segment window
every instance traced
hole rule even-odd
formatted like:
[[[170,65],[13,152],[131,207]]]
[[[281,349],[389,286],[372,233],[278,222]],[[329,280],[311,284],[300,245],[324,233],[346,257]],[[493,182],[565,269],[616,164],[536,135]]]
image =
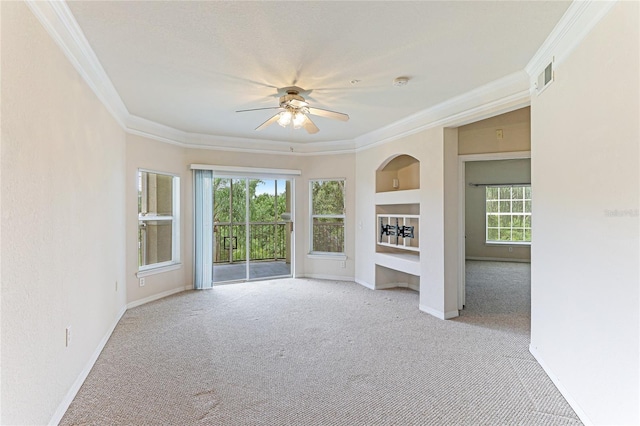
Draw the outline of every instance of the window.
[[[173,175],[143,170],[138,170],[138,262],[140,271],[166,266],[179,263],[179,177]]]
[[[531,186],[486,186],[486,243],[531,243]]]
[[[335,179],[333,180],[314,180],[310,181],[310,213],[311,233],[311,253],[320,253],[343,254],[344,250],[345,195],[345,180]]]

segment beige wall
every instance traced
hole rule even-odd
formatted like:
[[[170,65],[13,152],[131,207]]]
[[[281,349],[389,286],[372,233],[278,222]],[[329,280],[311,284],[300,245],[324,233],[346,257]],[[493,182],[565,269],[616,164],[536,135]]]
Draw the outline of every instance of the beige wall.
[[[531,350],[586,421],[593,424],[640,425],[638,406],[639,397],[639,245],[639,126],[639,2],[618,2],[576,49],[555,69],[555,81],[539,96],[532,96],[532,184],[535,220],[532,251],[532,295]]]
[[[190,233],[191,229],[191,194],[187,192],[190,188],[191,172],[185,165],[186,148],[152,140],[139,136],[128,134],[126,138],[126,204],[127,214],[126,218],[127,236],[126,262],[127,268],[127,303],[136,303],[160,295],[182,290],[186,287],[192,287],[191,254],[192,250]],[[138,271],[138,232],[137,175],[138,169],[144,169],[174,174],[180,177],[180,202],[181,216],[180,237],[181,265],[179,269],[147,276],[145,278],[145,286],[140,288],[139,279],[136,275]]]
[[[295,260],[294,267],[296,276],[311,276],[340,277],[352,280],[354,272],[354,235],[350,228],[353,220],[349,213],[355,210],[355,195],[353,154],[323,155],[309,157],[303,156],[251,153],[197,149],[187,149],[185,159],[185,168],[192,164],[205,164],[254,168],[268,168],[301,170],[301,175],[294,178],[295,214],[294,220],[295,232]],[[347,258],[345,268],[340,268],[340,259],[327,260],[308,257],[309,247],[308,207],[309,203],[308,180],[316,178],[346,178],[347,217],[345,228],[345,247]],[[187,244],[192,247],[191,213],[184,217],[188,227]],[[185,184],[187,195],[187,204],[191,205],[192,183],[190,179]]]
[[[486,194],[484,186],[478,187],[469,186],[469,183],[530,183],[531,177],[531,159],[518,159],[516,160],[505,160],[465,162],[465,250],[467,258],[482,259],[505,259],[530,260],[531,246],[513,245],[486,245]]]
[[[165,294],[193,287],[193,185],[190,164],[203,164],[255,168],[294,169],[301,170],[302,174],[294,178],[295,194],[295,257],[294,268],[296,276],[354,279],[355,250],[353,225],[355,210],[355,181],[354,154],[322,155],[311,157],[184,148],[133,135],[127,135],[127,302],[135,304]],[[139,287],[137,256],[137,172],[139,168],[176,174],[181,177],[181,267],[177,270],[159,273],[145,277],[145,287]],[[309,222],[308,217],[309,193],[308,189],[309,179],[317,178],[346,178],[347,215],[345,229],[345,248],[347,258],[343,269],[341,259],[325,259],[309,256]]]
[[[458,151],[459,155],[510,152],[530,151],[531,147],[530,124],[530,107],[520,109],[459,127],[458,132],[459,136]],[[496,130],[502,130],[504,138],[500,139],[496,136]]]
[[[1,225],[2,287],[1,323],[2,393],[0,424],[46,424],[51,420],[68,392],[90,364],[97,348],[106,339],[125,307],[125,208],[123,194],[125,190],[125,137],[123,132],[23,2],[1,2],[1,15],[2,181],[1,189],[2,207]],[[71,325],[72,337],[70,346],[65,348],[65,329]]]

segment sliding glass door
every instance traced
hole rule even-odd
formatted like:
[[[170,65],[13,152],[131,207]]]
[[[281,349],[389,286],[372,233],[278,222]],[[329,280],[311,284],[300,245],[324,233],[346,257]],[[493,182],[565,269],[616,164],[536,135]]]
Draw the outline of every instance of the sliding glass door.
[[[219,283],[252,280],[291,276],[291,240],[292,224],[290,220],[291,214],[291,181],[284,179],[267,179],[224,177],[213,177],[213,283]]]

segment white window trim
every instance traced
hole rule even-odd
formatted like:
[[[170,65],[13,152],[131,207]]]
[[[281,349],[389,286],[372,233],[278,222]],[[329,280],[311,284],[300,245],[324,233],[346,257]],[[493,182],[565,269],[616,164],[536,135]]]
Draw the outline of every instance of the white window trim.
[[[145,221],[172,221],[172,259],[169,261],[161,262],[148,265],[138,265],[137,277],[143,277],[181,268],[181,252],[180,248],[181,232],[181,223],[180,200],[181,196],[180,187],[180,175],[173,173],[148,169],[139,168],[136,176],[138,180],[141,172],[151,173],[168,176],[172,176],[172,187],[173,213],[171,216],[157,215],[143,215],[138,212],[138,221],[144,220]],[[138,191],[140,190],[136,181],[136,187]]]
[[[488,215],[505,216],[515,216],[522,215],[531,217],[531,212],[518,212],[514,213],[513,211],[508,212],[496,212],[490,213],[486,211],[487,201],[486,192],[486,188],[495,187],[499,187],[499,185],[494,186],[486,186],[485,191],[485,246],[500,246],[511,245],[530,246],[532,241],[512,241],[490,240],[488,238],[489,229],[488,222]],[[531,188],[531,184],[527,185],[514,185],[510,188],[519,187],[525,188],[527,187]],[[527,201],[532,202],[531,198],[523,198],[521,201],[525,202]],[[514,199],[510,197],[509,202],[513,203]],[[494,201],[500,202],[503,201],[499,199]],[[496,227],[491,227],[492,229],[496,229]],[[509,229],[513,230],[513,226]],[[497,229],[501,228],[499,225]],[[520,201],[519,199],[515,201]],[[523,230],[527,228],[522,228]]]
[[[309,179],[309,183],[308,187],[309,191],[309,251],[307,255],[308,258],[327,259],[333,258],[339,260],[346,260],[346,233],[347,229],[346,224],[346,178],[320,178],[316,179]],[[312,186],[314,182],[331,182],[333,181],[342,181],[344,189],[343,198],[343,203],[344,207],[342,215],[313,215],[313,195]],[[326,252],[313,250],[313,218],[339,218],[343,219],[343,252]]]

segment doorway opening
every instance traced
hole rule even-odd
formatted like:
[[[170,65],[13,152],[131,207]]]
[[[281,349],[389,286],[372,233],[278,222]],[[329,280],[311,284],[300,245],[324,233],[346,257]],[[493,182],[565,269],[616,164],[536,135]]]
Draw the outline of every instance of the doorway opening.
[[[292,214],[292,179],[243,177],[224,177],[218,176],[213,178],[213,262],[212,271],[213,283],[217,284],[288,277],[292,277],[292,233],[293,229]]]
[[[503,270],[507,275],[509,268],[499,268],[500,264],[509,265],[505,262],[531,263],[531,205],[532,201],[530,152],[514,152],[510,153],[459,155],[459,236],[458,307],[461,311],[467,303],[467,280],[471,271],[480,271],[480,268],[468,269],[468,262],[497,262],[492,270],[492,275]]]

